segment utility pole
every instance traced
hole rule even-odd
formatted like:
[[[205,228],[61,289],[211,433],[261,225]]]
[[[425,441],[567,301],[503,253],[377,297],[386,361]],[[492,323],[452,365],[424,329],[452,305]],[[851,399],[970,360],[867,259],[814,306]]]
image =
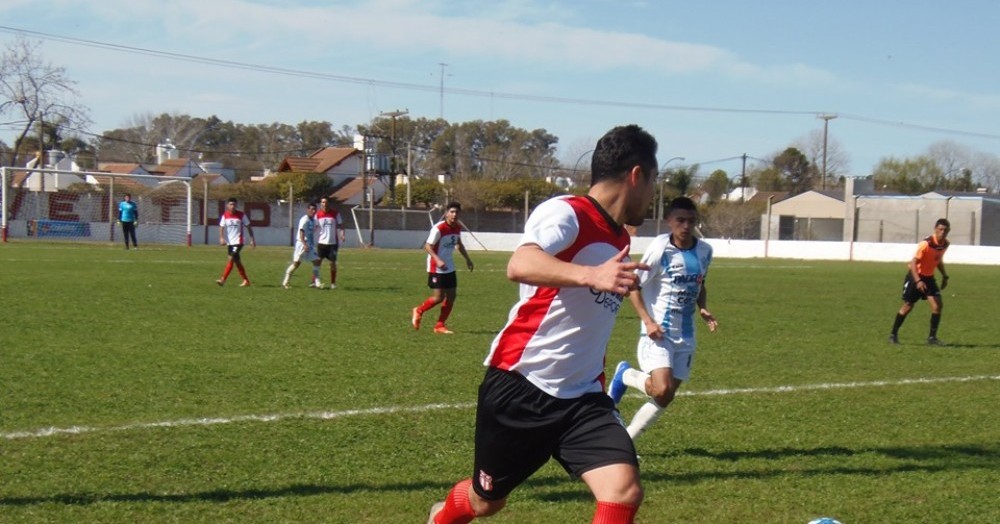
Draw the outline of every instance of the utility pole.
[[[821,114],[816,117],[824,120],[823,146],[822,167],[822,178],[821,187],[824,191],[826,189],[827,169],[827,154],[828,132],[828,125],[830,120],[837,118],[837,114]]]
[[[440,112],[439,117],[443,120],[443,111],[444,89],[444,75],[445,77],[444,69],[449,64],[443,63],[439,63],[440,69],[440,89],[439,93],[440,101]]]
[[[742,156],[742,161],[741,184],[741,203],[745,202],[746,184],[746,161],[748,156],[745,152]]]
[[[392,178],[390,181],[390,191],[392,199],[395,203],[395,177],[398,171],[397,164],[398,166],[396,143],[395,137],[396,131],[396,118],[403,116],[408,115],[408,109],[398,110],[388,112],[381,112],[380,116],[392,118],[390,141],[390,146],[392,154],[390,168],[390,174]],[[408,178],[406,183],[409,183]]]

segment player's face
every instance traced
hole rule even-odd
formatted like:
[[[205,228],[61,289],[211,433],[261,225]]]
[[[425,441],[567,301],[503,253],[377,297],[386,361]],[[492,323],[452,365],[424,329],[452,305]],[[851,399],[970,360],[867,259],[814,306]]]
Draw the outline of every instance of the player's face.
[[[629,185],[630,197],[631,204],[626,211],[625,225],[640,226],[644,221],[647,209],[654,195],[654,191],[657,177],[655,170],[654,172],[639,175],[635,186]]]
[[[454,225],[458,219],[458,210],[455,208],[449,208],[445,214],[445,219],[446,223],[450,225]]]
[[[236,208],[236,204],[237,203],[229,201],[231,202],[227,202],[226,206],[227,210],[231,212],[235,210]]]
[[[934,236],[936,241],[939,243],[944,241],[948,235],[950,230],[948,227],[942,224],[935,226]]]
[[[322,199],[320,202],[320,208],[325,211],[327,210],[328,202],[326,199]]]
[[[667,218],[667,223],[673,238],[676,244],[686,246],[692,237],[695,226],[697,222],[697,216],[696,211],[680,209],[676,209],[671,212]]]
[[[308,207],[307,208],[307,214],[311,219],[316,213],[316,209],[314,206],[310,206]]]

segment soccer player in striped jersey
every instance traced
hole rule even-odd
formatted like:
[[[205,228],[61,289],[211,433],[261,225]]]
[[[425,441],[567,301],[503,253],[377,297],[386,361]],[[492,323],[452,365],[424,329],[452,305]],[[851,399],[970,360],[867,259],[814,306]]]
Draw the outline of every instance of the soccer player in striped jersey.
[[[228,259],[222,277],[216,281],[217,285],[223,286],[235,264],[242,279],[240,287],[247,287],[251,284],[248,278],[240,256],[246,238],[248,237],[252,248],[256,247],[253,230],[248,216],[237,208],[237,198],[228,198],[226,208],[220,220],[219,237],[219,244],[227,246]]]
[[[426,269],[428,273],[428,286],[432,291],[431,296],[412,310],[411,321],[414,329],[419,329],[422,316],[425,312],[439,304],[441,309],[433,331],[438,334],[451,334],[453,333],[445,324],[452,310],[457,294],[457,277],[453,251],[458,250],[466,260],[467,268],[471,271],[475,268],[461,240],[462,228],[458,218],[462,206],[457,202],[451,202],[447,206],[443,219],[433,226],[424,245],[424,249],[427,253]]]
[[[927,300],[931,307],[930,329],[926,344],[933,345],[940,345],[937,334],[943,307],[943,303],[940,291],[946,288],[949,278],[944,266],[943,257],[950,244],[947,238],[950,231],[950,224],[947,219],[942,218],[936,221],[934,233],[919,243],[915,254],[908,264],[908,270],[904,280],[902,298],[903,302],[895,318],[889,338],[889,344],[898,344],[898,331],[915,304],[920,300]],[[936,269],[942,273],[942,282],[939,288],[935,278]]]
[[[507,323],[494,340],[485,362],[488,369],[478,392],[473,475],[453,485],[444,502],[432,506],[429,523],[458,524],[497,513],[505,506],[509,493],[554,457],[568,473],[584,482],[596,500],[593,522],[604,524],[632,524],[643,496],[635,450],[611,399],[604,392],[606,347],[622,300],[637,283],[635,270],[644,266],[628,259],[630,236],[624,225],[639,226],[652,199],[657,170],[656,140],[637,125],[614,127],[599,140],[593,154],[591,186],[586,196],[558,196],[539,205],[528,218],[524,235],[507,265],[507,277],[520,284],[520,299],[512,308]]]
[[[294,272],[299,266],[302,260],[312,263],[312,275],[310,287],[316,287],[320,285],[318,259],[315,244],[315,217],[317,209],[315,203],[309,203],[305,214],[299,220],[292,262],[286,269],[282,287],[288,290],[291,277]]]
[[[695,348],[695,313],[699,314],[713,333],[719,324],[707,307],[705,280],[712,258],[712,247],[694,236],[698,216],[695,203],[687,197],[678,197],[669,204],[666,215],[670,233],[657,236],[648,247],[641,261],[650,269],[638,271],[639,289],[630,294],[630,300],[640,319],[640,336],[637,346],[637,356],[640,369],[632,369],[626,360],[619,363],[609,387],[609,395],[617,405],[628,386],[637,389],[650,397],[635,414],[627,429],[633,440],[654,423],[671,402],[683,381],[689,379]]]

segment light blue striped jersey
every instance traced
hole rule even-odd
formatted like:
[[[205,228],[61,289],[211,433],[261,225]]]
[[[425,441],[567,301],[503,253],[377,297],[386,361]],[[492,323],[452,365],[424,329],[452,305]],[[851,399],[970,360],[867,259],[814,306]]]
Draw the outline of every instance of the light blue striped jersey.
[[[697,300],[712,260],[712,249],[709,244],[696,238],[692,248],[682,250],[673,244],[668,233],[657,236],[649,245],[641,261],[651,268],[637,272],[646,310],[664,329],[664,336],[676,346],[694,348],[695,338],[695,316],[698,311]],[[646,335],[646,327],[640,322],[642,336]]]

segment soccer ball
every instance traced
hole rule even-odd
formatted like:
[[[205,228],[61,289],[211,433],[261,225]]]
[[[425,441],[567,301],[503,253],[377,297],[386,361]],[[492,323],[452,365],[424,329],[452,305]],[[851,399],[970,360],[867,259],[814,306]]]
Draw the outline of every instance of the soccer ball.
[[[837,520],[832,518],[826,517],[820,517],[809,522],[808,524],[842,524]]]

